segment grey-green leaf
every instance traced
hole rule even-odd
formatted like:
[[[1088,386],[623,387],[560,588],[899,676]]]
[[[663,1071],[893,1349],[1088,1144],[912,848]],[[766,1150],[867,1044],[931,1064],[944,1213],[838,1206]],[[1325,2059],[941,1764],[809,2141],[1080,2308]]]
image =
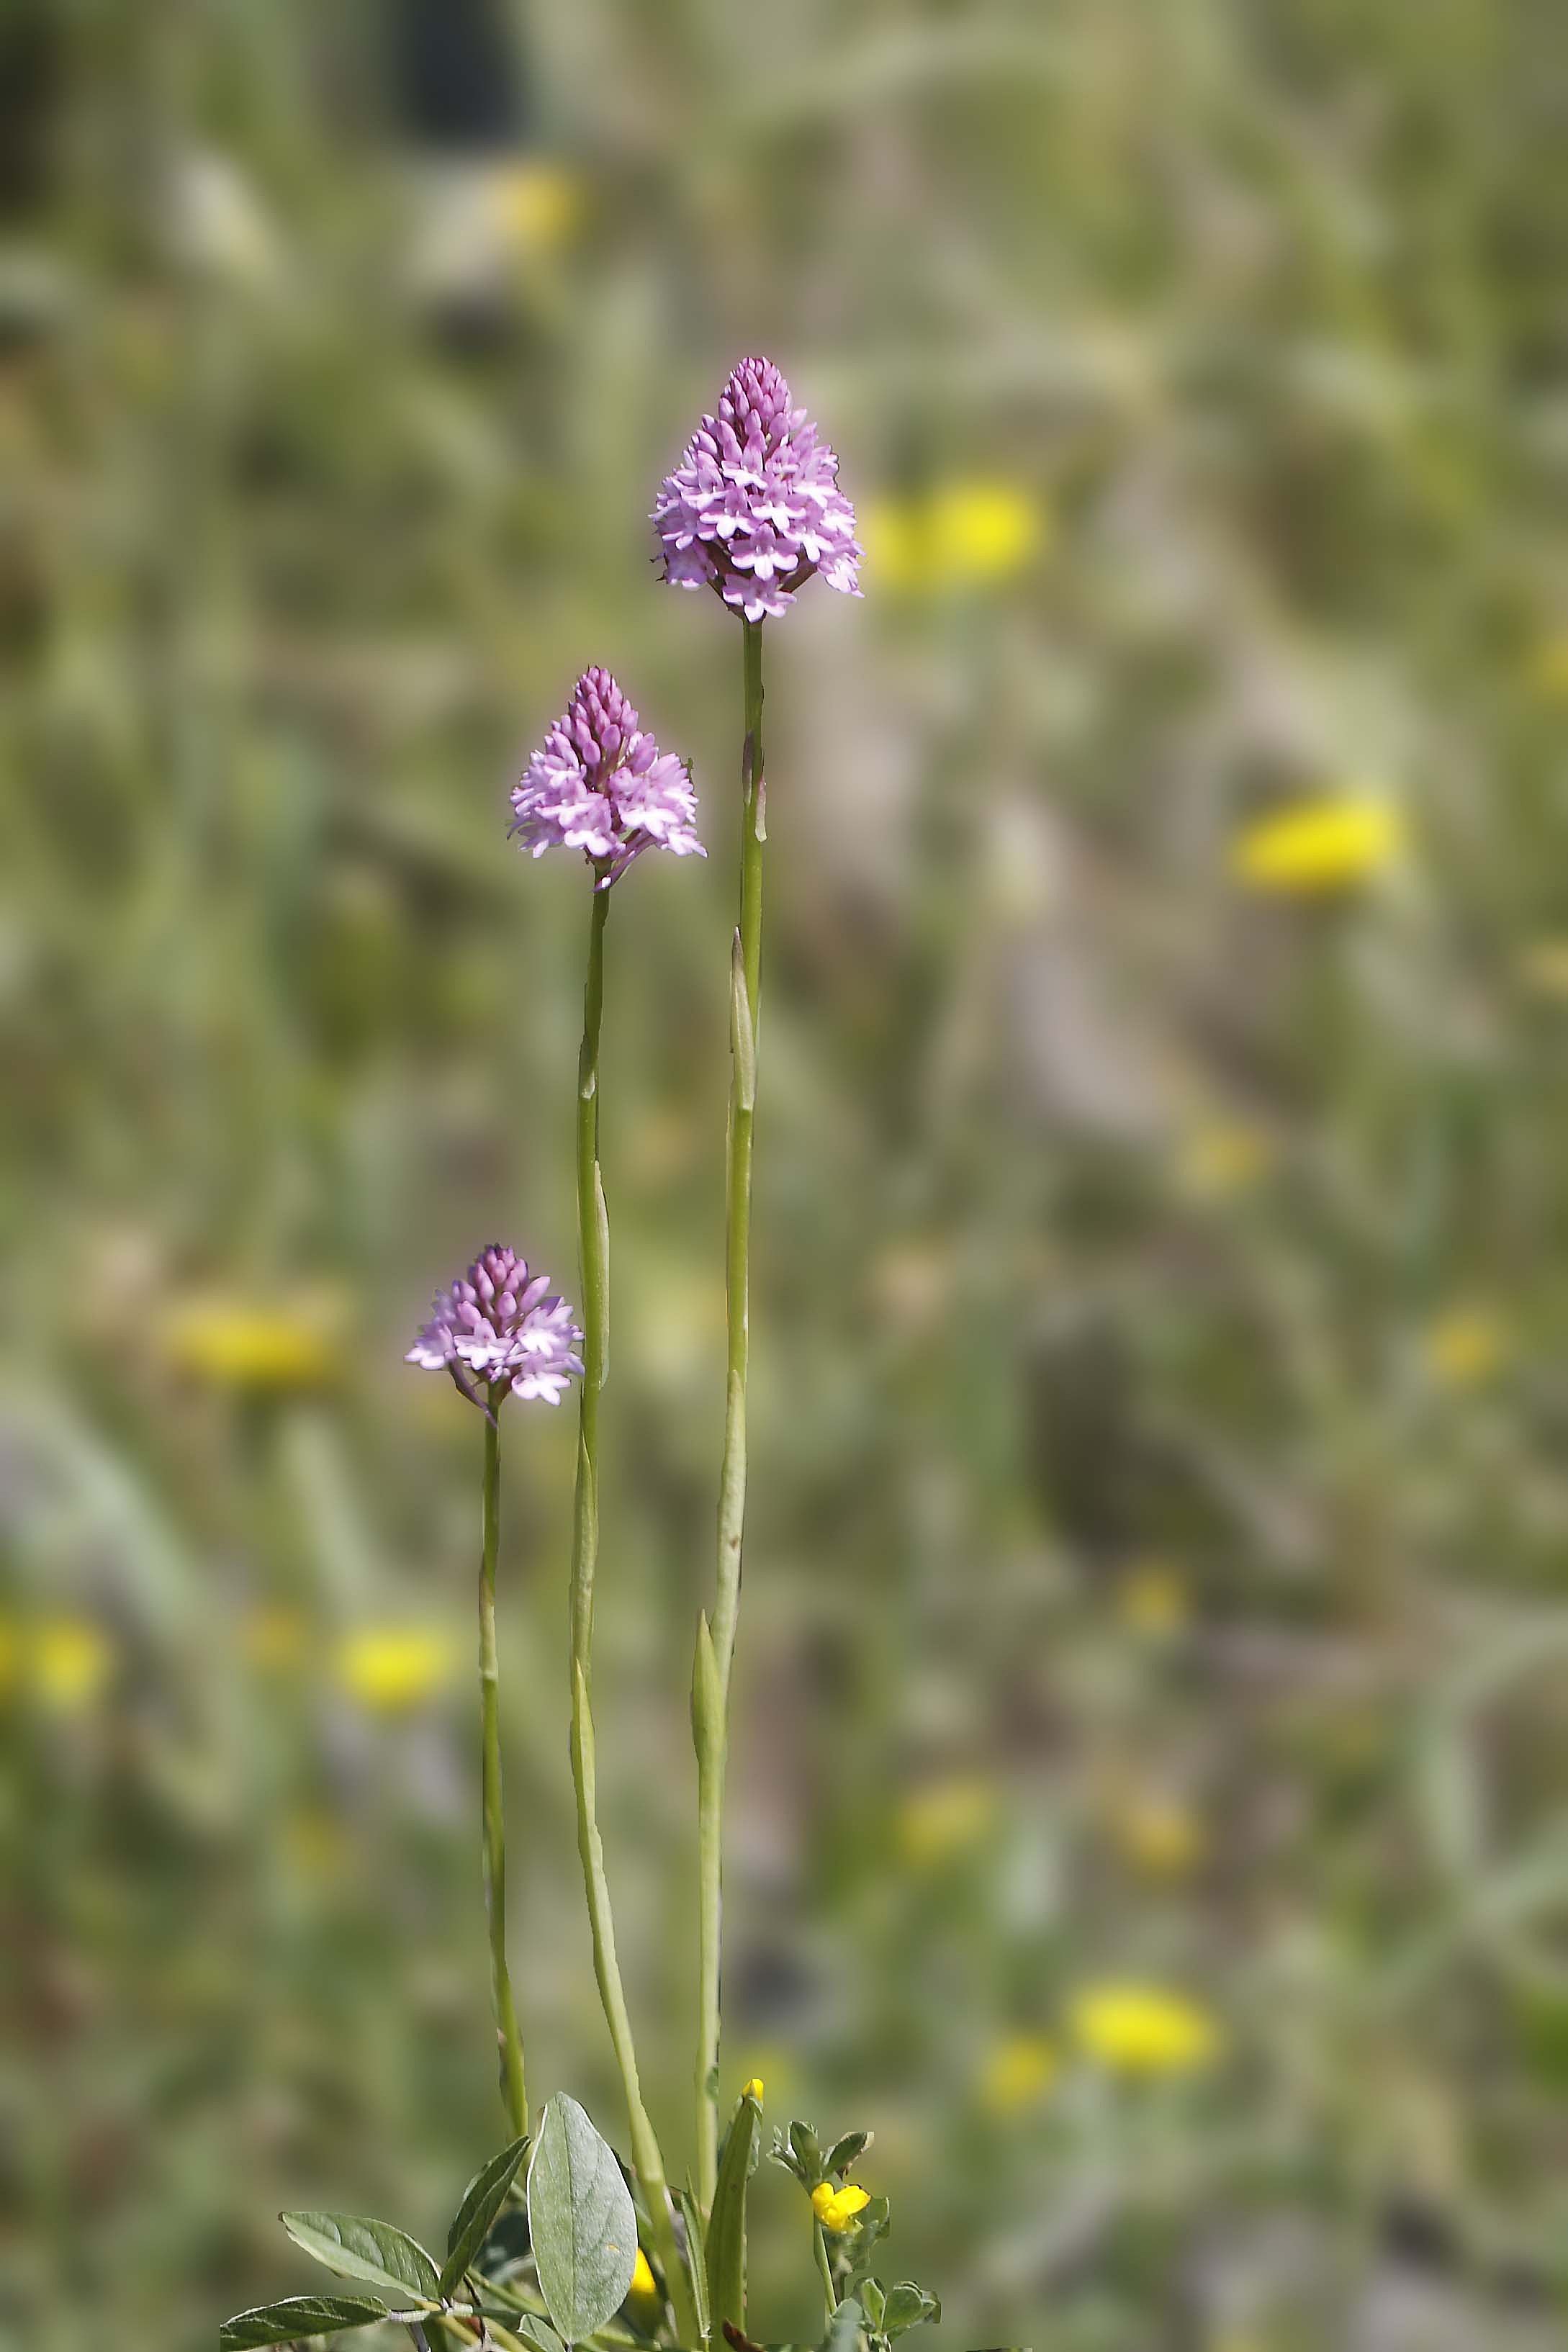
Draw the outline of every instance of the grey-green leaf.
[[[438,2277],[441,2297],[450,2296],[463,2274],[480,2252],[507,2196],[529,2144],[526,2136],[518,2137],[483,2167],[467,2190],[448,2233],[447,2260]]]
[[[846,2175],[869,2146],[873,2137],[870,2132],[862,2130],[845,2134],[833,2147],[823,2160],[824,2176]]]
[[[887,2293],[882,2328],[889,2336],[896,2336],[921,2324],[941,2322],[942,2309],[939,2298],[915,2283],[905,2281],[896,2284]]]
[[[721,2330],[726,2320],[745,2330],[745,2248],[747,2185],[755,2165],[761,2111],[755,2098],[742,2095],[726,2137],[708,2225],[706,2247],[709,2326],[710,2335]]]
[[[220,2352],[249,2352],[249,2347],[267,2347],[333,2333],[374,2323],[386,2316],[386,2305],[369,2297],[330,2297],[300,2295],[247,2310],[225,2323],[219,2333]]]
[[[576,2344],[603,2326],[620,2307],[631,2285],[637,2243],[637,2224],[631,2199],[615,2156],[578,2102],[561,2093],[548,2101],[538,2132],[527,2180],[531,2242],[541,2288],[555,2326],[568,2344]]]
[[[508,2331],[533,2352],[565,2352],[561,2340],[546,2321],[531,2313],[518,2314],[510,2310],[504,2313],[493,2312],[489,2316],[503,2320]]]
[[[852,2295],[839,2302],[818,2352],[855,2352],[864,2322],[864,2316],[860,2305]]]
[[[389,2292],[396,2302],[434,2305],[441,2300],[439,2274],[430,2255],[405,2233],[386,2222],[361,2217],[306,2211],[286,2212],[279,2217],[289,2236],[304,2251],[340,2275],[363,2280]]]

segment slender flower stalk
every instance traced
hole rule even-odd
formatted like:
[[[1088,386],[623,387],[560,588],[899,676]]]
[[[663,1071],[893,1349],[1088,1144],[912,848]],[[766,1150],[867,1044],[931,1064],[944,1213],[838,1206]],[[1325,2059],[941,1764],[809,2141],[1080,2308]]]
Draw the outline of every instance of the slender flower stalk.
[[[717,1580],[710,1650],[717,1700],[694,1719],[699,1789],[699,2043],[697,2063],[699,2184],[703,2205],[710,2205],[717,2177],[721,2018],[721,1863],[729,1685],[739,1606],[747,1465],[750,1224],[760,1000],[765,797],[762,734],[763,698],[761,621],[742,620],[743,728],[740,919],[732,947],[731,1020],[731,1075],[728,1141],[726,1261],[726,1400],[718,1528]]]
[[[485,1417],[481,1563],[479,1580],[479,1671],[481,1714],[481,1796],[484,1849],[484,1880],[491,1962],[492,1995],[501,2049],[506,2105],[513,2137],[527,2133],[528,2112],[523,2051],[507,1962],[505,1836],[499,1718],[499,1674],[495,1614],[496,1573],[500,1519],[500,1418],[491,1411]]]
[[[565,1301],[510,1250],[492,1244],[436,1301],[432,1317],[406,1358],[425,1370],[446,1371],[467,1400],[480,1408],[485,1419],[481,1549],[479,1585],[482,1854],[494,2006],[501,2060],[504,2101],[514,2137],[527,2130],[528,2112],[523,2051],[506,1955],[505,1836],[500,1737],[496,1587],[500,1515],[500,1410],[508,1395],[554,1404],[584,1365],[575,1350],[581,1333]]]
[[[594,1596],[598,1527],[598,1403],[607,1368],[610,1234],[598,1155],[599,1049],[604,992],[604,940],[610,895],[597,889],[593,898],[577,1102],[577,1202],[584,1318],[584,1374],[580,1391],[580,1428],[570,1600],[572,1698],[571,1748],[580,1853],[591,1927],[595,1976],[625,2095],[633,2154],[682,2343],[695,2342],[696,2315],[673,2228],[667,2178],[659,2145],[642,2097],[633,2034],[617,1959],[612,1911],[596,1817],[595,1739],[590,1704]]]
[[[699,1806],[699,2032],[696,2074],[700,2197],[710,2208],[717,2180],[721,2011],[721,1860],[729,1685],[738,1616],[745,1496],[751,1197],[760,1000],[765,792],[763,744],[763,623],[789,610],[798,591],[814,576],[841,593],[859,595],[855,511],[837,484],[837,460],[771,361],[748,357],[732,371],[713,415],[703,415],[678,466],[664,480],[652,513],[668,585],[710,589],[742,621],[743,745],[740,915],[731,963],[731,1079],[728,1144],[726,1268],[727,1374],[714,1612],[700,1622],[692,1709]]]
[[[571,1748],[578,1834],[598,1990],[623,2086],[633,2152],[681,2343],[694,2345],[699,2332],[694,2301],[674,2228],[668,2182],[659,2144],[643,2100],[633,2033],[617,1959],[612,1911],[596,1815],[595,1738],[591,1705],[594,1592],[598,1545],[599,1400],[607,1370],[609,1308],[609,1229],[599,1158],[599,1057],[604,1000],[605,938],[613,885],[646,846],[705,855],[693,829],[694,797],[684,764],[658,750],[608,671],[595,667],[581,677],[567,710],[531,761],[513,795],[514,832],[535,856],[555,846],[582,849],[595,872],[576,1108],[576,1189],[584,1308],[584,1357],[570,1594]]]

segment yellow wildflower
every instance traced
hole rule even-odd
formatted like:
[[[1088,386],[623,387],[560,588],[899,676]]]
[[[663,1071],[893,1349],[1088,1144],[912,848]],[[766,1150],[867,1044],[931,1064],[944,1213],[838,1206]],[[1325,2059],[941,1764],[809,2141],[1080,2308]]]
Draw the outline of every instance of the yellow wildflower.
[[[956,1776],[914,1790],[906,1797],[897,1821],[898,1843],[906,1861],[915,1867],[933,1868],[982,1839],[994,1822],[997,1798],[992,1783],[978,1776]]]
[[[760,2076],[753,2076],[743,2084],[742,2096],[761,2104],[764,2097],[764,2082]]]
[[[251,1393],[304,1391],[328,1385],[339,1370],[342,1300],[325,1291],[301,1292],[277,1306],[215,1293],[187,1301],[167,1320],[163,1334],[166,1356],[177,1370],[217,1388]]]
[[[1457,1390],[1480,1386],[1492,1378],[1501,1367],[1507,1353],[1507,1332],[1500,1318],[1483,1307],[1458,1307],[1438,1318],[1427,1331],[1425,1343],[1426,1359],[1430,1374],[1441,1386]]]
[[[1122,1581],[1118,1597],[1118,1615],[1126,1628],[1144,1636],[1167,1637],[1182,1631],[1189,1620],[1190,1605],[1186,1585],[1178,1571],[1163,1561],[1150,1559],[1131,1569]]]
[[[1528,943],[1520,952],[1517,961],[1519,977],[1524,985],[1535,994],[1556,1001],[1568,1000],[1568,937],[1548,937]]]
[[[860,535],[879,583],[896,591],[916,593],[995,584],[1018,575],[1036,557],[1049,538],[1047,510],[1037,494],[1028,486],[998,478],[952,478],[921,495],[871,501],[860,515]]]
[[[1528,665],[1529,684],[1535,694],[1548,702],[1568,702],[1568,627],[1549,635],[1535,649]]]
[[[857,2218],[871,2201],[868,2191],[850,2182],[836,2188],[831,2181],[823,2181],[812,2192],[811,2201],[817,2218],[826,2231],[837,2234],[843,2234],[854,2226]]]
[[[1263,1129],[1243,1121],[1216,1120],[1195,1127],[1181,1142],[1176,1160],[1176,1179],[1180,1191],[1194,1202],[1210,1202],[1225,1201],[1250,1188],[1267,1173],[1274,1158],[1273,1142]]]
[[[114,1666],[113,1650],[100,1628],[86,1618],[60,1617],[41,1622],[32,1639],[30,1661],[32,1677],[43,1704],[60,1712],[74,1712],[90,1705],[109,1680]]]
[[[255,1611],[245,1622],[242,1635],[243,1651],[248,1662],[259,1669],[277,1672],[295,1666],[305,1654],[307,1629],[305,1619],[299,1611],[280,1606],[268,1606]]]
[[[660,2299],[656,2278],[644,2251],[639,2244],[636,2252],[632,2279],[628,2290],[627,2299],[644,2305],[658,2305]]]
[[[1036,2104],[1048,2091],[1057,2075],[1059,2063],[1056,2044],[1040,2034],[1017,2034],[1001,2041],[987,2056],[979,2080],[982,2103],[997,2116],[1012,2116]]]
[[[560,165],[542,161],[514,163],[492,173],[488,186],[491,218],[503,241],[516,251],[531,253],[554,250],[567,242],[579,224],[584,209],[584,185],[578,176]]]
[[[405,1626],[363,1627],[343,1638],[335,1661],[338,1681],[348,1695],[368,1710],[392,1715],[405,1712],[430,1699],[450,1681],[455,1663],[453,1644],[446,1635],[426,1628]]]
[[[1398,811],[1387,801],[1367,791],[1352,791],[1305,800],[1261,817],[1244,828],[1233,842],[1229,862],[1234,878],[1263,893],[1312,897],[1343,892],[1391,865],[1402,851],[1405,835]]]
[[[341,1872],[348,1856],[348,1844],[341,1823],[330,1812],[319,1808],[301,1809],[288,1819],[283,1829],[283,1851],[300,1878],[321,1885],[335,1878]]]
[[[1180,1994],[1137,1983],[1107,1983],[1087,1989],[1072,2005],[1068,2021],[1075,2040],[1086,2053],[1111,2070],[1141,2077],[1192,2073],[1210,2065],[1221,2053],[1223,2036],[1210,2014]]]
[[[1115,1806],[1110,1822],[1112,1836],[1127,1862],[1152,1877],[1175,1878],[1186,1874],[1202,1858],[1206,1842],[1202,1823],[1189,1808],[1177,1800],[1154,1791],[1131,1796]]]

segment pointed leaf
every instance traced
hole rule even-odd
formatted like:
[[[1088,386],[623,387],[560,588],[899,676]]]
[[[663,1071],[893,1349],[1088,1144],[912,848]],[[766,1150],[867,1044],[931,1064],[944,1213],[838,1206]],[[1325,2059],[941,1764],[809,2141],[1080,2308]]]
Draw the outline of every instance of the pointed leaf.
[[[823,2160],[819,2143],[812,2126],[797,2119],[791,2122],[789,2128],[789,2145],[795,2158],[800,2178],[808,2190],[818,2185],[823,2176]]]
[[[728,2322],[743,2330],[746,2319],[745,2300],[746,2198],[748,2182],[755,2165],[761,2118],[760,2105],[752,2096],[742,2095],[725,2140],[707,2232],[706,2261],[710,2329]]]
[[[369,2297],[330,2297],[300,2295],[247,2310],[224,2323],[219,2335],[220,2352],[248,2352],[248,2347],[273,2346],[369,2325],[386,2317],[386,2305]]]
[[[531,2313],[521,2314],[509,2310],[490,2312],[488,2315],[503,2323],[509,2333],[531,2348],[531,2352],[566,2352],[560,2338],[545,2319]]]
[[[367,2218],[308,2211],[281,2214],[280,2219],[290,2238],[312,2257],[342,2276],[362,2279],[390,2293],[395,2301],[435,2305],[440,2301],[439,2276],[433,2260],[415,2241],[391,2224]]]
[[[439,2291],[443,2299],[450,2296],[466,2270],[476,2260],[504,2202],[529,2144],[526,2135],[515,2139],[479,2170],[467,2190],[448,2233],[447,2260],[439,2274]]]
[[[545,2107],[529,2170],[528,2199],[532,2245],[541,2289],[556,2327],[568,2344],[576,2344],[604,2325],[623,2304],[634,2274],[637,2233],[632,2201],[616,2158],[579,2104],[565,2094],[556,2094]]]
[[[824,2175],[847,2174],[871,2143],[872,2134],[868,2131],[855,2131],[844,2135],[831,2148],[823,2161]]]
[[[700,2334],[705,2341],[710,2336],[711,2324],[708,2302],[707,2272],[707,2226],[696,2197],[689,2186],[677,2192],[677,2200],[685,2224],[689,2272]]]

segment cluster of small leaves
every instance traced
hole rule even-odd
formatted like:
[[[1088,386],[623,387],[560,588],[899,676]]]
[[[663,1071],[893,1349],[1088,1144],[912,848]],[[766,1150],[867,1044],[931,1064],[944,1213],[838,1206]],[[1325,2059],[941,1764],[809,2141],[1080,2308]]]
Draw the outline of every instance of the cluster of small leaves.
[[[621,2307],[632,2284],[638,2242],[637,2221],[618,2159],[576,2102],[560,2094],[547,2104],[533,2140],[527,2177],[525,2237],[517,2253],[506,2210],[531,2142],[517,2137],[484,2166],[470,2183],[452,2220],[442,2265],[404,2231],[379,2220],[317,2212],[285,2212],[282,2225],[296,2244],[339,2276],[375,2291],[338,2296],[294,2296],[245,2312],[225,2324],[219,2352],[237,2352],[333,2334],[390,2319],[415,2326],[438,2317],[479,2324],[473,2333],[529,2352],[555,2352],[593,2336]],[[537,2299],[513,2282],[512,2273],[529,2264],[537,2284]],[[502,2260],[489,2260],[500,2240]]]
[[[873,2268],[879,2243],[890,2231],[890,2204],[886,2196],[873,2196],[836,2239],[829,2258],[840,2303],[825,2352],[838,2352],[834,2332],[844,2328],[844,2352],[852,2352],[856,2336],[863,2331],[874,2352],[885,2352],[895,2337],[926,2322],[941,2322],[941,2299],[911,2280],[887,2284]],[[873,2137],[868,2130],[844,2133],[825,2153],[814,2127],[799,2119],[791,2122],[787,2137],[775,2133],[772,2158],[797,2179],[809,2199],[823,2185],[843,2184]]]
[[[394,2224],[368,2218],[311,2211],[284,2213],[282,2224],[294,2243],[358,2291],[351,2294],[293,2296],[241,2313],[222,2327],[219,2352],[249,2352],[394,2320],[428,2342],[432,2323],[449,2323],[465,2342],[493,2342],[503,2352],[565,2352],[565,2347],[590,2344],[628,2300],[645,2222],[620,2161],[574,2099],[559,2094],[547,2104],[533,2138],[517,2137],[487,2163],[470,2182],[451,2221],[443,2263]],[[706,2217],[689,2192],[679,2200],[703,2339],[713,2351],[763,2352],[746,2334],[746,2191],[760,2158],[761,2103],[750,2085],[738,2101],[721,2153],[714,2200]],[[820,2352],[888,2352],[895,2336],[942,2314],[937,2297],[910,2281],[887,2285],[870,2268],[876,2248],[890,2226],[888,2200],[874,2197],[835,2240],[837,2304]],[[811,2127],[796,2121],[771,2151],[808,2193],[845,2178],[871,2139],[868,2132],[847,2133],[825,2155]],[[660,2293],[657,2319],[628,2310],[639,2334],[658,2338],[668,2316]],[[526,2194],[516,2189],[526,2158]]]

